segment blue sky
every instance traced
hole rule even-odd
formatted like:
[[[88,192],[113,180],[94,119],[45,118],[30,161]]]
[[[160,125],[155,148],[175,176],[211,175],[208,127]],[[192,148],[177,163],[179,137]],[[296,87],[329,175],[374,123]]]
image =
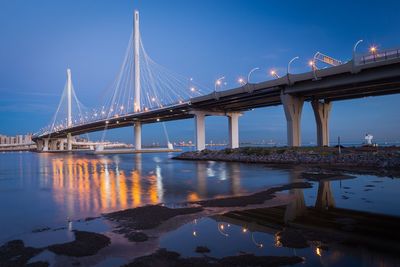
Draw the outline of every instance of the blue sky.
[[[255,72],[252,78],[255,82],[272,78],[265,74],[272,68],[283,74],[287,63],[293,56],[301,56],[292,66],[292,72],[308,71],[307,62],[317,50],[341,60],[350,60],[353,45],[360,38],[365,39],[358,49],[365,52],[372,43],[382,49],[400,46],[398,11],[400,7],[399,1],[299,1],[181,0],[111,1],[99,0],[38,1],[0,0],[0,133],[7,134],[34,132],[49,123],[56,109],[65,81],[65,71],[67,67],[72,68],[74,85],[79,98],[87,106],[99,106],[103,101],[101,97],[118,72],[132,28],[132,13],[135,8],[140,10],[142,39],[148,53],[155,61],[175,72],[195,79],[205,85],[213,86],[213,81],[222,75],[227,77],[227,88],[236,86],[235,81],[240,76],[246,76],[251,68],[260,67],[262,71]],[[331,117],[331,140],[340,135],[343,141],[361,141],[365,132],[371,132],[378,140],[389,141],[400,140],[399,94],[383,97],[367,98],[333,103]],[[286,124],[283,110],[281,106],[254,110],[243,115],[240,121],[240,140],[247,141],[274,140],[280,142],[286,142]],[[227,139],[227,119],[222,117],[211,117],[206,120],[207,140],[222,141]],[[166,123],[171,140],[194,140],[193,120]],[[305,102],[302,119],[302,131],[303,143],[315,142],[315,123],[310,104]],[[144,126],[144,143],[165,140],[161,124]],[[108,132],[106,138],[133,142],[133,129],[128,128]]]

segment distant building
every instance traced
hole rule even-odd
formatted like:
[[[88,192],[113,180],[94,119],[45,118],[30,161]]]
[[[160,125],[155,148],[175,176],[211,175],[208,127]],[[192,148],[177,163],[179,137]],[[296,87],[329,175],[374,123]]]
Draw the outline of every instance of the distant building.
[[[32,134],[29,133],[25,135],[8,136],[4,135],[0,135],[0,145],[4,145],[19,144],[23,145],[24,144],[31,144],[32,142]]]

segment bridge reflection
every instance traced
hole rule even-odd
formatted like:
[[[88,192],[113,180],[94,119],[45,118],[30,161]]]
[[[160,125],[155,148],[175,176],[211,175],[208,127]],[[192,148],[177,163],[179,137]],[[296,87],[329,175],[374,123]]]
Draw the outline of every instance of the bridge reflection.
[[[235,195],[245,193],[247,189],[242,187],[241,176],[241,168],[239,163],[230,164],[210,162],[198,162],[183,166],[169,163],[159,157],[139,154],[128,156],[89,156],[74,154],[48,154],[42,153],[40,157],[41,179],[41,187],[52,190],[52,197],[61,208],[65,208],[70,216],[81,214],[80,216],[96,215],[105,212],[136,207],[149,204],[184,202],[216,197]]]
[[[58,204],[66,205],[70,211],[76,210],[105,211],[117,209],[124,209],[132,207],[136,207],[145,204],[156,204],[162,202],[163,194],[161,170],[157,165],[155,171],[145,175],[142,172],[142,164],[141,155],[137,155],[134,160],[134,169],[129,171],[121,169],[118,160],[111,160],[107,158],[77,158],[72,155],[67,156],[51,158],[51,173],[46,167],[44,185],[51,187],[54,192],[53,196]]]

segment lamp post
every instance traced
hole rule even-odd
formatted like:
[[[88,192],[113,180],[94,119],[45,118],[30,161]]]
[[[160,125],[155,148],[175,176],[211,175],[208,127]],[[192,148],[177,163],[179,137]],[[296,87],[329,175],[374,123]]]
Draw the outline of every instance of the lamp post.
[[[223,76],[219,78],[215,81],[214,88],[214,94],[216,98],[217,96],[217,87],[221,85],[222,84],[222,80],[225,79],[225,76]]]
[[[261,68],[256,67],[256,68],[251,69],[249,73],[248,74],[247,79],[247,83],[250,83],[250,77],[253,72],[260,69]]]
[[[290,67],[293,61],[297,60],[298,58],[299,60],[299,56],[297,56],[293,58],[288,62],[287,67],[287,74],[288,84],[290,85],[291,82],[290,81],[289,74],[290,76]]]
[[[246,82],[245,81],[241,76],[240,78],[237,79],[239,80],[237,80],[239,84],[239,85],[243,86]]]
[[[353,48],[353,60],[355,60],[356,50],[358,46],[362,41],[363,43],[363,40],[361,39],[359,40],[355,43],[355,44]]]
[[[275,70],[271,70],[270,73],[270,75],[276,78],[280,78],[280,77]]]

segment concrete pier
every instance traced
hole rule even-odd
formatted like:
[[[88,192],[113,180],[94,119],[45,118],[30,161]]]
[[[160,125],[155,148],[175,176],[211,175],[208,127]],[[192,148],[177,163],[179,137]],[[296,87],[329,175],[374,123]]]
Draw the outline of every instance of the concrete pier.
[[[195,113],[194,111],[195,125],[196,147],[196,151],[200,151],[205,149],[205,113],[201,111],[196,111]]]
[[[332,106],[332,102],[322,102],[318,100],[314,100],[311,102],[313,108],[316,121],[317,131],[317,142],[318,146],[329,146],[329,119],[330,111]]]
[[[69,133],[67,136],[67,149],[68,151],[72,151],[72,135]]]
[[[141,122],[137,121],[134,126],[135,144],[135,149],[137,150],[141,150],[142,148],[142,127]]]
[[[301,146],[301,127],[300,129],[301,121],[301,115],[304,102],[304,98],[293,95],[281,93],[281,100],[283,104],[284,109],[287,122],[287,140],[288,146],[295,147]]]
[[[234,113],[230,113],[227,115],[229,120],[228,125],[229,123],[229,140],[230,140],[229,144],[230,148],[234,149],[239,147],[239,118],[241,115],[241,113],[236,112]]]

